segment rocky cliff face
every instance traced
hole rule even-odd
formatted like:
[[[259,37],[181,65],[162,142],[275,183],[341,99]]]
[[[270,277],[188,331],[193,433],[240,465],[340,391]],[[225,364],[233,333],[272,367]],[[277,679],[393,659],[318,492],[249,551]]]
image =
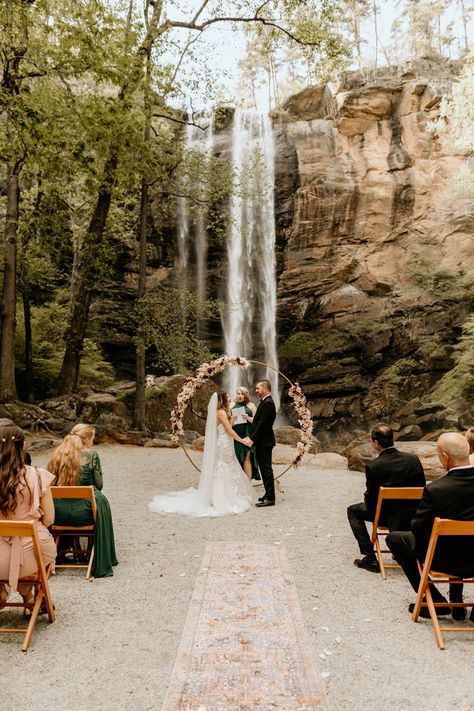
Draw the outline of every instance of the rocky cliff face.
[[[281,368],[304,385],[320,435],[327,429],[346,433],[380,418],[391,418],[399,429],[418,424],[411,407],[400,408],[412,399],[426,397],[437,380],[452,366],[452,349],[472,304],[474,264],[474,201],[451,198],[446,191],[448,180],[465,159],[450,146],[449,128],[443,135],[433,135],[427,124],[437,118],[442,91],[426,78],[407,75],[399,79],[354,89],[309,88],[289,100],[275,122],[277,141],[277,219],[280,254],[278,285],[278,302]],[[434,416],[433,411],[426,416],[418,435],[445,424],[446,411]]]

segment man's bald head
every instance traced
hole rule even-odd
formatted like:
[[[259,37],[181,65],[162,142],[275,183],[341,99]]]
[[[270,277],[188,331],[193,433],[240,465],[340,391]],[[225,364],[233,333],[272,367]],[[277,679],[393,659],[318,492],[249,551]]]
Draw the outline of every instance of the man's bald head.
[[[447,469],[457,466],[467,466],[470,464],[469,457],[469,445],[463,434],[450,432],[441,435],[437,441],[437,449],[438,457],[442,465]]]

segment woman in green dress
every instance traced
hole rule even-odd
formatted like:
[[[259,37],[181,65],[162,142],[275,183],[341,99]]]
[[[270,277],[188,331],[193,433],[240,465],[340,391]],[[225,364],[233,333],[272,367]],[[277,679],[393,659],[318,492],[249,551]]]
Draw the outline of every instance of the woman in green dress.
[[[113,566],[117,565],[112,518],[109,502],[102,492],[103,480],[100,460],[97,452],[91,449],[95,433],[94,427],[87,424],[76,424],[61,444],[56,448],[48,465],[49,471],[56,475],[56,484],[60,486],[93,486],[96,505],[96,528],[92,574],[95,578],[113,576]],[[90,501],[83,499],[55,499],[55,524],[60,525],[70,525],[85,526],[92,524],[92,511]]]
[[[250,402],[249,391],[244,387],[239,387],[236,394],[234,402],[231,408],[232,418],[232,426],[234,430],[242,439],[246,437],[250,436],[250,424],[253,420],[256,409],[254,404]],[[249,479],[252,479],[252,474],[255,465],[252,461],[252,453],[250,448],[240,442],[234,441],[234,446],[237,459],[247,475]],[[238,410],[244,408],[245,414],[237,416]]]

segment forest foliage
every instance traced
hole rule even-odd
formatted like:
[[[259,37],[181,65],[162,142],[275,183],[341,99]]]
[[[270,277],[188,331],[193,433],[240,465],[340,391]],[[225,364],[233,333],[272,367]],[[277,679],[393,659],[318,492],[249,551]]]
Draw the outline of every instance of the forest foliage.
[[[71,392],[82,384],[102,385],[116,376],[100,345],[100,325],[105,317],[94,306],[108,296],[126,257],[139,265],[141,283],[132,294],[127,323],[116,323],[118,341],[126,328],[129,336],[160,372],[172,372],[186,355],[185,367],[192,367],[206,352],[194,329],[197,311],[215,314],[218,304],[197,304],[190,295],[180,296],[158,282],[148,293],[146,281],[147,261],[153,257],[155,266],[162,257],[146,240],[150,189],[156,197],[154,226],[161,241],[173,218],[172,209],[181,185],[188,185],[188,200],[201,201],[196,175],[207,171],[213,179],[209,202],[224,205],[229,187],[223,167],[186,152],[180,139],[188,118],[182,108],[196,92],[211,102],[222,99],[222,87],[199,39],[211,28],[246,28],[247,53],[241,64],[241,89],[249,104],[262,81],[266,82],[271,105],[282,101],[290,88],[327,78],[353,62],[365,73],[384,61],[399,61],[395,51],[381,42],[377,24],[382,4],[360,0],[290,0],[207,2],[176,3],[171,0],[5,0],[0,27],[0,153],[2,161],[0,205],[3,227],[1,286],[0,401]],[[467,39],[461,34],[441,32],[441,16],[450,3],[411,0],[399,3],[398,13],[410,38],[410,53],[449,53],[456,42],[467,51]],[[460,103],[465,95],[462,87],[447,109],[459,125],[472,120]],[[376,40],[376,58],[369,63],[364,57],[365,32],[368,26]],[[181,339],[173,333],[177,304],[181,304]],[[471,10],[467,3],[459,3],[460,17],[468,23]],[[400,46],[400,26],[393,29],[393,45]],[[210,209],[207,214],[218,223],[220,217]],[[473,82],[467,73],[460,82]]]

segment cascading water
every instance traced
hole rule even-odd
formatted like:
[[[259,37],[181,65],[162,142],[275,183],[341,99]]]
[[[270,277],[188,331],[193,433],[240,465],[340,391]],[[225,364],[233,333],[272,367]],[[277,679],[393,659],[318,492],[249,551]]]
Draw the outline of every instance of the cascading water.
[[[208,244],[206,210],[204,205],[207,194],[207,185],[204,181],[192,187],[185,182],[182,186],[183,194],[178,198],[177,209],[178,255],[177,261],[179,285],[182,290],[189,287],[188,280],[189,264],[191,260],[190,247],[191,237],[194,244],[194,258],[196,278],[196,294],[198,302],[205,303],[207,295],[207,262]],[[206,113],[199,116],[192,124],[188,123],[186,127],[185,142],[185,150],[191,154],[197,152],[208,158],[212,155],[214,137],[213,132],[213,113]],[[190,207],[190,201],[185,195],[192,192],[197,196],[201,203]],[[197,322],[197,336],[203,335],[200,332],[202,323]]]
[[[269,116],[250,111],[236,109],[234,116],[232,158],[238,184],[231,199],[227,247],[228,263],[227,290],[227,307],[224,323],[225,351],[230,355],[238,355],[253,359],[259,359],[278,369],[276,342],[276,295],[275,252],[274,185],[274,144],[272,124]],[[233,396],[239,384],[243,384],[243,374],[236,368],[229,368],[226,372],[226,389]],[[265,376],[272,384],[272,393],[277,405],[279,401],[277,373],[267,367]]]

